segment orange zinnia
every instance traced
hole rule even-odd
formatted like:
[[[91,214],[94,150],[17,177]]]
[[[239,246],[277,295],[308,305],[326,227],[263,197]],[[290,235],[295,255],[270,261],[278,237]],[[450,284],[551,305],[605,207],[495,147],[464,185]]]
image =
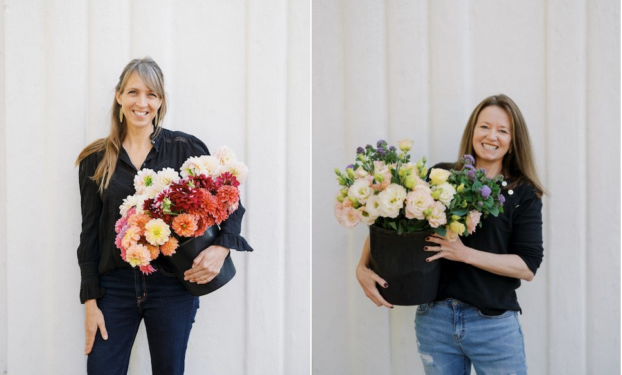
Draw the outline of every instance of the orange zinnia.
[[[179,235],[183,237],[189,237],[193,236],[198,227],[196,218],[194,215],[186,214],[180,214],[173,220],[172,225],[173,230]]]
[[[178,246],[178,240],[175,238],[171,236],[167,242],[160,246],[160,249],[162,253],[166,256],[170,256],[174,254]]]

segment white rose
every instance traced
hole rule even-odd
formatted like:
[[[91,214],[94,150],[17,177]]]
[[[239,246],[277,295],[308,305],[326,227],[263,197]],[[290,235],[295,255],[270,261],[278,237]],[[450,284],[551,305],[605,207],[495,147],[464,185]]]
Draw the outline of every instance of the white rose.
[[[376,218],[381,215],[380,214],[379,198],[378,195],[372,195],[367,199],[366,206],[366,212],[370,214],[369,215],[374,217]]]
[[[379,206],[380,216],[393,218],[397,217],[401,208],[403,208],[405,199],[407,194],[406,189],[400,185],[396,184],[390,184],[385,190],[378,194],[379,202]]]
[[[450,184],[448,183],[444,183],[440,185],[433,187],[432,191],[441,191],[440,195],[438,199],[440,201],[446,206],[449,207],[450,204],[456,192],[455,188]]]
[[[359,208],[360,215],[361,213],[360,219],[363,223],[369,226],[373,225],[377,217],[370,214],[367,210],[366,206],[363,206]]]
[[[373,192],[371,185],[368,180],[364,179],[357,179],[353,184],[348,191],[348,195],[357,199],[359,203],[364,204]]]

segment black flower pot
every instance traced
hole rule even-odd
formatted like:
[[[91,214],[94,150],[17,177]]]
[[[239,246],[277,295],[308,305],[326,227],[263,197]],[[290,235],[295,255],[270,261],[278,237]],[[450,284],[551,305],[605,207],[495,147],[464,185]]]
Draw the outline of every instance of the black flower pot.
[[[195,296],[200,296],[208,294],[220,288],[230,281],[234,276],[236,272],[233,262],[229,254],[228,254],[218,275],[208,283],[202,284],[193,283],[184,280],[184,273],[191,268],[194,260],[201,252],[214,243],[220,231],[215,224],[207,229],[205,233],[199,237],[189,239],[180,243],[174,255],[163,257],[176,275],[190,293]]]
[[[434,301],[437,295],[440,276],[440,261],[426,262],[425,260],[435,254],[424,251],[423,247],[427,245],[437,245],[424,240],[431,232],[423,232],[405,233],[398,235],[396,231],[384,229],[376,226],[370,226],[370,235],[371,269],[388,283],[388,288],[378,287],[380,293],[386,301],[394,305],[418,305]]]

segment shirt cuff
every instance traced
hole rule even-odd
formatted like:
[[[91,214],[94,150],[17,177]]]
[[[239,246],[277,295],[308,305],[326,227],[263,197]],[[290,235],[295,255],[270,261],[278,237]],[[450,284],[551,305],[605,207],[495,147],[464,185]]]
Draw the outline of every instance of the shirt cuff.
[[[80,264],[81,274],[80,300],[83,305],[86,300],[93,299],[97,299],[101,297],[105,294],[105,289],[100,286],[99,279],[98,266],[97,262],[87,262]]]
[[[215,239],[214,244],[231,249],[234,249],[240,251],[247,251],[252,252],[253,250],[247,242],[242,236],[228,233],[222,233]]]

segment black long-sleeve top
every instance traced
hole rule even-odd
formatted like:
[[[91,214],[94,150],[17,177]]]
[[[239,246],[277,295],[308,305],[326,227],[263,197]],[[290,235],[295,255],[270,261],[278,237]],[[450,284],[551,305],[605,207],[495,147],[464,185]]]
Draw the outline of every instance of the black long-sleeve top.
[[[482,226],[469,236],[461,238],[465,245],[477,250],[498,254],[516,254],[522,259],[534,275],[542,262],[543,256],[542,213],[542,200],[537,196],[532,184],[522,183],[512,189],[505,188],[502,192],[506,200],[503,206],[505,211],[496,217],[490,215],[482,221]],[[515,291],[521,284],[520,279],[498,275],[464,263],[441,259],[441,278],[437,300],[452,298],[465,302],[477,308],[485,315],[497,315],[507,310],[521,311]],[[438,168],[448,169],[448,164],[440,164]],[[507,179],[508,187],[513,180]]]
[[[120,250],[115,247],[115,223],[121,217],[120,207],[126,197],[135,193],[133,181],[138,171],[132,163],[125,149],[121,148],[114,173],[106,190],[100,195],[97,183],[91,179],[104,153],[94,153],[85,158],[79,165],[79,180],[81,199],[82,221],[82,230],[77,254],[81,273],[80,299],[82,304],[89,299],[97,299],[105,294],[104,288],[100,286],[99,277],[115,268],[133,268],[128,263],[122,260]],[[147,168],[158,171],[168,167],[179,171],[184,162],[191,156],[209,155],[209,150],[203,142],[194,136],[182,132],[163,129],[152,141],[153,146],[140,169]],[[238,209],[233,213],[220,226],[221,232],[214,244],[241,251],[249,251],[253,250],[241,235],[241,222],[246,209],[240,204]]]

